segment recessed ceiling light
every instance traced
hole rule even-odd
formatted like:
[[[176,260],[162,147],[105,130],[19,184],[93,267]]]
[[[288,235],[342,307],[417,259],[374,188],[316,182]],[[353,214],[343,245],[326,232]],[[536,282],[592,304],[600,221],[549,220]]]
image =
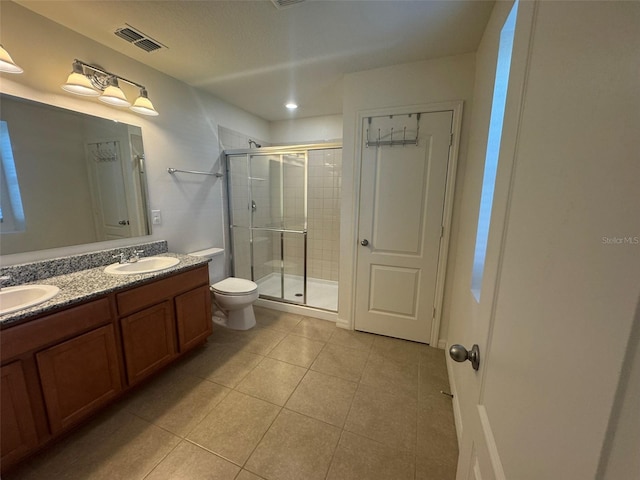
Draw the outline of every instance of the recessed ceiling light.
[[[294,110],[298,108],[298,105],[292,102],[290,102],[286,104],[285,107],[290,110]]]

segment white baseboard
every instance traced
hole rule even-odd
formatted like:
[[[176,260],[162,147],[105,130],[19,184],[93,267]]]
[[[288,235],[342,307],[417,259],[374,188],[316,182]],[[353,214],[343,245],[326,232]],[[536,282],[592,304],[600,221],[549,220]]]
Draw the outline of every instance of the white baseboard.
[[[336,319],[336,326],[343,329],[349,330],[353,330],[349,321],[343,319],[337,318]]]

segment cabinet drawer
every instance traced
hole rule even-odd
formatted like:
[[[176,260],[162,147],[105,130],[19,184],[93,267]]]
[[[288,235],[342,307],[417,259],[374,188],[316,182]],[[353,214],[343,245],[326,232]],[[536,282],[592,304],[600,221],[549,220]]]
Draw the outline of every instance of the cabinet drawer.
[[[50,315],[41,318],[22,325],[0,331],[0,345],[1,359],[3,363],[12,358],[27,352],[36,350],[92,328],[111,321],[111,314],[108,297],[97,300]]]
[[[193,289],[199,286],[208,284],[208,267],[205,265],[195,269],[139,287],[120,293],[116,296],[119,315],[124,316],[145,308],[159,303],[176,295]]]

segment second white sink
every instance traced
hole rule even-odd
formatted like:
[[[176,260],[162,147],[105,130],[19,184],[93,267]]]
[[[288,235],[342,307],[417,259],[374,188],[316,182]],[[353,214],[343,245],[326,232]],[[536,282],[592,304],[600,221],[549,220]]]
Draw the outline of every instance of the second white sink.
[[[105,273],[122,275],[149,273],[163,270],[177,265],[180,261],[178,258],[170,257],[145,257],[133,263],[123,263],[125,264],[116,263],[105,267],[104,271]]]
[[[47,285],[33,284],[2,288],[0,291],[0,315],[6,314],[37,305],[51,299],[58,294],[60,290],[57,286]]]

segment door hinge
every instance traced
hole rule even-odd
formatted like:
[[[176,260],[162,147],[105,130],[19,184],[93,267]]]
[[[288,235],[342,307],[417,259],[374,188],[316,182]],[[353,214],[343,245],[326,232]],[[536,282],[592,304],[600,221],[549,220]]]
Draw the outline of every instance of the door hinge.
[[[451,133],[450,136],[450,141],[449,146],[452,146],[453,143],[454,133]]]
[[[441,229],[440,238],[443,238],[444,234],[444,227],[445,226],[441,225]]]
[[[432,318],[435,319],[436,315],[436,309],[434,306],[433,311],[433,313]]]

